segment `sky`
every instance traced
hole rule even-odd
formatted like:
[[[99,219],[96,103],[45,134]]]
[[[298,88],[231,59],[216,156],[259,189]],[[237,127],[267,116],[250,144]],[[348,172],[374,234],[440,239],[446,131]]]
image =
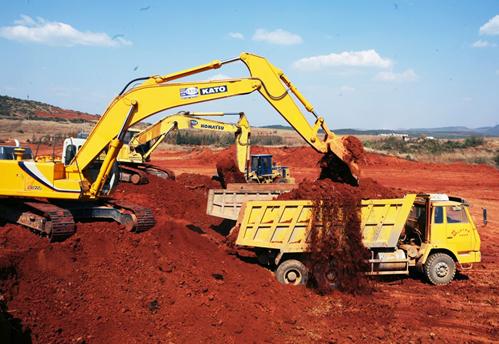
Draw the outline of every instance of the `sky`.
[[[388,129],[457,126],[479,127],[499,125],[499,1],[246,1],[156,1],[150,0],[122,1],[80,1],[0,0],[0,94],[21,98],[41,101],[65,108],[100,114],[129,80],[137,77],[168,74],[219,59],[223,60],[238,56],[242,52],[251,52],[263,56],[286,73],[331,128]],[[286,123],[257,92],[249,95],[195,105],[182,110],[245,112],[253,126]],[[248,73],[244,66],[231,65],[196,76],[195,80],[247,77]]]

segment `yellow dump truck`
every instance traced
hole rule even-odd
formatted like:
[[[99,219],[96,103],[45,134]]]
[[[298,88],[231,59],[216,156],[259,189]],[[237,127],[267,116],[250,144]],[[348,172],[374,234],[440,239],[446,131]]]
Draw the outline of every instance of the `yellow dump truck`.
[[[408,194],[404,198],[363,200],[361,204],[361,228],[364,246],[370,250],[371,254],[369,275],[409,274],[410,269],[415,268],[424,273],[431,284],[438,285],[448,284],[454,277],[457,268],[464,269],[471,268],[472,264],[481,261],[480,246],[480,237],[469,211],[469,205],[462,199],[445,195],[415,194]],[[321,224],[315,220],[313,229],[313,202],[308,200],[264,200],[243,202],[235,228],[238,232],[236,242],[236,246],[254,249],[260,262],[275,268],[275,275],[279,282],[286,284],[306,284],[308,277],[306,262],[312,230],[320,230]]]

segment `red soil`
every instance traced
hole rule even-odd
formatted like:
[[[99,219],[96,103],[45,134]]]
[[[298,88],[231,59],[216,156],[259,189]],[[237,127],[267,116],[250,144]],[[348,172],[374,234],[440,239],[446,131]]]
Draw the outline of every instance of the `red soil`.
[[[278,285],[270,271],[258,265],[252,257],[240,258],[228,254],[223,241],[228,226],[225,222],[205,214],[207,188],[219,186],[210,178],[216,171],[214,161],[231,154],[232,149],[217,151],[203,149],[190,152],[157,152],[152,163],[174,170],[178,177],[176,181],[151,178],[151,183],[139,186],[121,185],[114,195],[152,208],[158,222],[149,232],[133,234],[110,222],[78,223],[76,234],[62,243],[52,244],[19,226],[10,224],[0,225],[0,291],[11,316],[21,321],[34,343],[61,343],[276,342],[492,342],[497,341],[498,263],[499,244],[497,237],[499,202],[499,172],[494,168],[483,166],[426,164],[369,154],[363,166],[364,175],[360,186],[368,194],[383,195],[386,190],[365,177],[370,177],[388,187],[431,192],[446,192],[464,196],[473,204],[472,211],[478,221],[482,206],[489,209],[489,225],[483,226],[476,220],[481,235],[483,262],[462,274],[448,286],[434,287],[420,280],[417,276],[374,280],[376,290],[370,295],[352,295],[335,291],[331,295],[321,296],[311,289]],[[319,172],[317,164],[320,156],[307,147],[289,148],[257,148],[253,153],[272,153],[277,161],[290,167],[296,180],[315,179]],[[204,175],[181,175],[186,171],[195,171]],[[321,181],[317,187],[328,187],[329,181]]]
[[[366,293],[372,291],[364,273],[369,268],[365,262],[369,257],[369,253],[362,244],[362,236],[358,208],[362,199],[375,198],[392,198],[402,196],[404,192],[389,189],[377,183],[371,179],[365,179],[358,181],[353,178],[348,166],[335,155],[330,153],[320,159],[320,178],[312,182],[307,180],[300,183],[297,188],[278,197],[280,199],[313,199],[315,208],[313,221],[321,224],[322,231],[313,231],[311,237],[311,253],[310,258],[307,262],[309,270],[313,272],[318,290],[324,294],[331,291],[332,281],[325,278],[327,274],[334,275],[334,287],[353,293]],[[347,146],[351,156],[347,158],[348,162],[359,162],[365,160],[365,156],[362,144],[359,140],[353,137],[347,137]]]
[[[216,164],[217,174],[223,187],[226,188],[227,184],[234,183],[245,183],[246,181],[244,174],[240,172],[238,168],[236,163],[233,158],[226,156],[228,157],[223,157],[218,160]]]

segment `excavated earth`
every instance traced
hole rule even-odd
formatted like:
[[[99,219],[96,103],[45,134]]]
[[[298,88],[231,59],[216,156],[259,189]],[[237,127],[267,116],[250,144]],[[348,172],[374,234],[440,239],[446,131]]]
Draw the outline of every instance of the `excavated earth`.
[[[433,287],[417,276],[372,279],[373,292],[369,294],[355,294],[337,291],[323,296],[313,288],[282,286],[276,282],[271,271],[259,265],[251,255],[235,255],[223,242],[232,224],[205,214],[207,189],[221,186],[210,177],[216,174],[216,161],[233,156],[232,149],[214,150],[204,148],[187,151],[160,151],[152,158],[155,164],[173,170],[178,177],[175,181],[152,178],[150,184],[139,186],[121,184],[114,197],[152,207],[158,223],[150,231],[139,234],[126,232],[121,226],[111,222],[77,223],[77,234],[61,243],[53,244],[17,225],[0,223],[0,304],[7,319],[0,318],[0,343],[10,343],[5,333],[10,333],[12,342],[55,343],[251,343],[272,342],[340,343],[361,342],[454,343],[458,342],[479,343],[498,342],[498,253],[499,173],[497,169],[481,165],[419,163],[369,153],[362,165],[361,187],[383,197],[385,191],[397,196],[405,191],[445,192],[465,197],[472,205],[472,212],[481,235],[483,261],[472,270],[461,273],[449,286]],[[297,181],[315,188],[320,156],[307,147],[283,148],[253,147],[252,153],[271,153],[278,162],[289,167]],[[481,223],[482,208],[488,208],[489,221],[486,226]],[[320,181],[319,185],[327,189],[329,181]]]

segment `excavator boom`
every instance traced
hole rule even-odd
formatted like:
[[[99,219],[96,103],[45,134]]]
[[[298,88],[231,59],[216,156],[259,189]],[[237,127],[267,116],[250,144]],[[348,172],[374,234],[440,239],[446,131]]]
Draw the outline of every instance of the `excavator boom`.
[[[214,113],[202,112],[193,113],[187,112],[181,112],[167,117],[155,123],[133,136],[129,143],[130,147],[135,147],[156,140],[151,146],[149,150],[142,155],[146,159],[172,130],[185,129],[194,129],[233,133],[234,132],[237,152],[237,163],[239,171],[244,173],[249,156],[249,147],[250,125],[244,113],[235,113],[213,112]],[[216,117],[229,116],[236,115],[240,117],[237,123],[230,123],[212,120],[206,117]]]
[[[150,77],[140,85],[124,92],[113,100],[89,136],[88,140],[78,152],[71,165],[66,168],[69,173],[84,169],[104,150],[119,131],[123,118],[128,112],[132,103],[138,104],[130,120],[130,126],[152,115],[170,108],[248,94],[258,91],[302,137],[309,144],[318,151],[325,154],[332,153],[347,165],[353,176],[357,177],[359,173],[358,167],[342,138],[335,136],[326,125],[323,118],[316,115],[311,105],[282,72],[263,57],[243,52],[238,58],[222,62],[218,61],[169,75]],[[241,61],[247,66],[251,77],[199,82],[171,82],[177,79],[220,67],[236,61]],[[293,99],[290,93],[294,95],[306,109],[316,117],[315,123],[311,125]],[[324,138],[319,137],[320,128],[325,134]]]

